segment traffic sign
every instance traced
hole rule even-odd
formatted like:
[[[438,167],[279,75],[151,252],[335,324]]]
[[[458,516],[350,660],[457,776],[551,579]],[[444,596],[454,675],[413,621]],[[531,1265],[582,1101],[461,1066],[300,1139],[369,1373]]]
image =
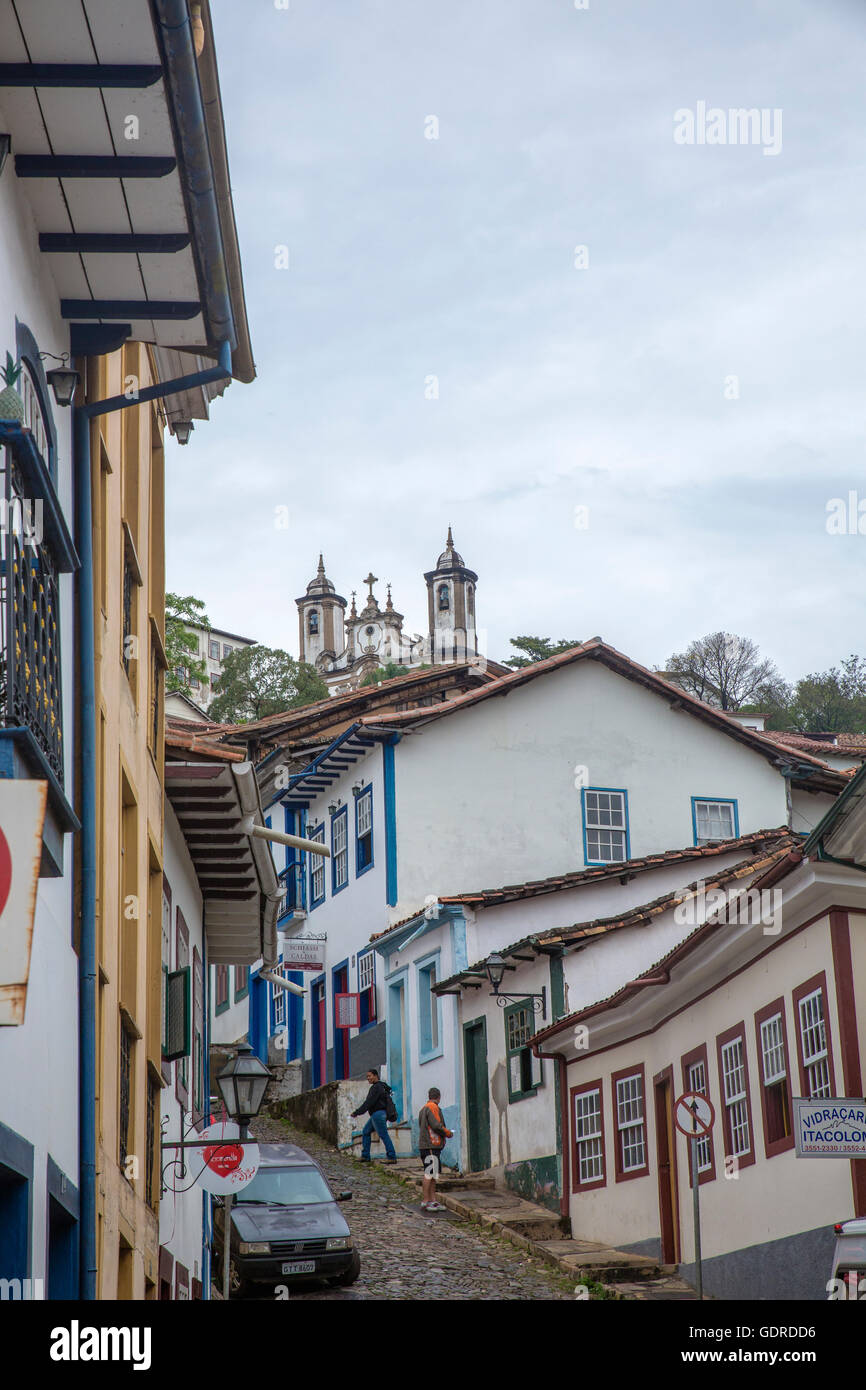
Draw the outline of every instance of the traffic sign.
[[[227,1121],[220,1121],[202,1130],[199,1138],[204,1140],[211,1139],[212,1143],[197,1150],[190,1150],[197,1155],[191,1162],[202,1164],[197,1180],[206,1191],[216,1195],[226,1195],[238,1191],[252,1180],[259,1168],[260,1158],[259,1146],[254,1142],[240,1140],[240,1130],[237,1124]]]
[[[700,1138],[710,1133],[715,1121],[715,1111],[709,1098],[698,1092],[685,1092],[675,1101],[674,1118],[677,1129],[687,1138]]]

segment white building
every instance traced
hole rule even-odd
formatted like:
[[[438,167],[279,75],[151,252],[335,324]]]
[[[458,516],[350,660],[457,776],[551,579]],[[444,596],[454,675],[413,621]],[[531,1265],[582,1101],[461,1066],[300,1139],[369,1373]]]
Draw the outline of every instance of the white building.
[[[439,1085],[453,1139],[446,1157],[465,1166],[470,1162],[464,1103],[465,1022],[453,997],[436,998],[431,989],[478,959],[472,914],[461,898],[482,883],[494,888],[621,865],[630,877],[632,861],[717,840],[745,840],[759,832],[812,829],[847,780],[816,759],[791,755],[671,686],[597,640],[434,707],[364,717],[323,748],[268,809],[271,816],[285,814],[285,829],[323,839],[333,856],[312,872],[305,856],[289,854],[282,870],[289,891],[282,926],[292,932],[325,937],[323,968],[311,981],[305,1016],[305,1085],[361,1074],[369,1064],[383,1064],[403,1116],[412,1120],[431,1085]],[[360,994],[361,1028],[337,1027],[338,995]],[[607,916],[648,900],[620,884]],[[372,807],[372,863],[359,845],[368,824],[365,801]],[[616,972],[635,965],[627,953],[609,975],[614,988]],[[500,939],[501,947],[525,934]]]
[[[796,1097],[826,1101],[830,1114],[836,1097],[854,1098],[861,1108],[866,1057],[866,893],[863,886],[866,834],[862,772],[810,838],[792,851],[782,846],[747,881],[752,891],[776,894],[771,926],[727,912],[701,913],[689,934],[614,992],[540,1029],[532,1041],[534,1053],[554,1060],[563,1078],[562,1150],[569,1178],[567,1201],[573,1234],[677,1264],[686,1277],[694,1278],[690,1142],[673,1125],[673,1102],[684,1090],[706,1094],[715,1111],[715,1124],[697,1148],[704,1288],[711,1296],[734,1299],[826,1299],[836,1223],[866,1213],[866,1158],[799,1157],[796,1145]]]
[[[190,692],[189,699],[205,713],[218,692],[225,659],[234,651],[256,645],[254,640],[216,628],[207,629],[195,624],[185,623],[185,629],[197,639],[198,650],[190,653],[191,659],[204,661],[207,674],[204,682],[193,676],[189,679]],[[184,716],[185,711],[177,702],[173,703],[174,695],[168,694],[166,706],[168,714]]]

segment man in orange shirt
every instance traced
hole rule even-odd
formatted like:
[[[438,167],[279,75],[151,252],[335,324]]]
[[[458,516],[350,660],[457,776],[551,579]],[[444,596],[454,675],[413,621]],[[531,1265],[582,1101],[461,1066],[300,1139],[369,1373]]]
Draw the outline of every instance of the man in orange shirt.
[[[424,1167],[424,1176],[422,1182],[422,1209],[428,1211],[442,1211],[444,1207],[436,1201],[436,1180],[440,1173],[440,1156],[447,1139],[452,1137],[452,1131],[445,1127],[443,1116],[439,1104],[441,1097],[439,1089],[434,1087],[429,1090],[427,1102],[419,1114],[419,1151]]]

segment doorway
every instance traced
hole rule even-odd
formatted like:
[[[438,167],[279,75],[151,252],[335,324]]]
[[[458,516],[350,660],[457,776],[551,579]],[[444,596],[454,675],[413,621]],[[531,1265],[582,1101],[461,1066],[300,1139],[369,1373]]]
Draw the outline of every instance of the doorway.
[[[490,1121],[490,1103],[488,1079],[486,1032],[486,1019],[482,1017],[464,1025],[464,1068],[466,1091],[467,1140],[467,1159],[470,1172],[486,1171],[491,1165]]]
[[[678,1264],[680,1257],[679,1246],[680,1242],[675,1132],[673,1118],[673,1077],[672,1066],[654,1077],[655,1118],[659,1193],[661,1264]]]
[[[350,1073],[349,1052],[349,1028],[337,1028],[336,1003],[336,995],[348,993],[348,961],[344,961],[332,970],[332,996],[334,1000],[334,1053],[335,1075],[336,1080],[348,1078]]]
[[[401,1120],[408,1118],[407,1111],[410,1101],[410,1091],[407,1041],[405,992],[406,976],[402,975],[397,981],[388,984],[388,1081],[391,1088],[398,1116]]]
[[[327,1027],[326,1004],[326,978],[322,976],[313,982],[311,989],[312,1001],[312,1084],[314,1089],[327,1081]]]

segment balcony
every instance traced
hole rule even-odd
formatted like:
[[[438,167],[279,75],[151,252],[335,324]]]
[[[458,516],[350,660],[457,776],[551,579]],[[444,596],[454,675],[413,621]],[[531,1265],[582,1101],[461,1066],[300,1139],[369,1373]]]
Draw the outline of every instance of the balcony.
[[[286,889],[286,895],[279,919],[278,925],[288,924],[292,920],[296,921],[306,918],[306,870],[303,860],[297,860],[290,863],[278,876],[280,882]]]

